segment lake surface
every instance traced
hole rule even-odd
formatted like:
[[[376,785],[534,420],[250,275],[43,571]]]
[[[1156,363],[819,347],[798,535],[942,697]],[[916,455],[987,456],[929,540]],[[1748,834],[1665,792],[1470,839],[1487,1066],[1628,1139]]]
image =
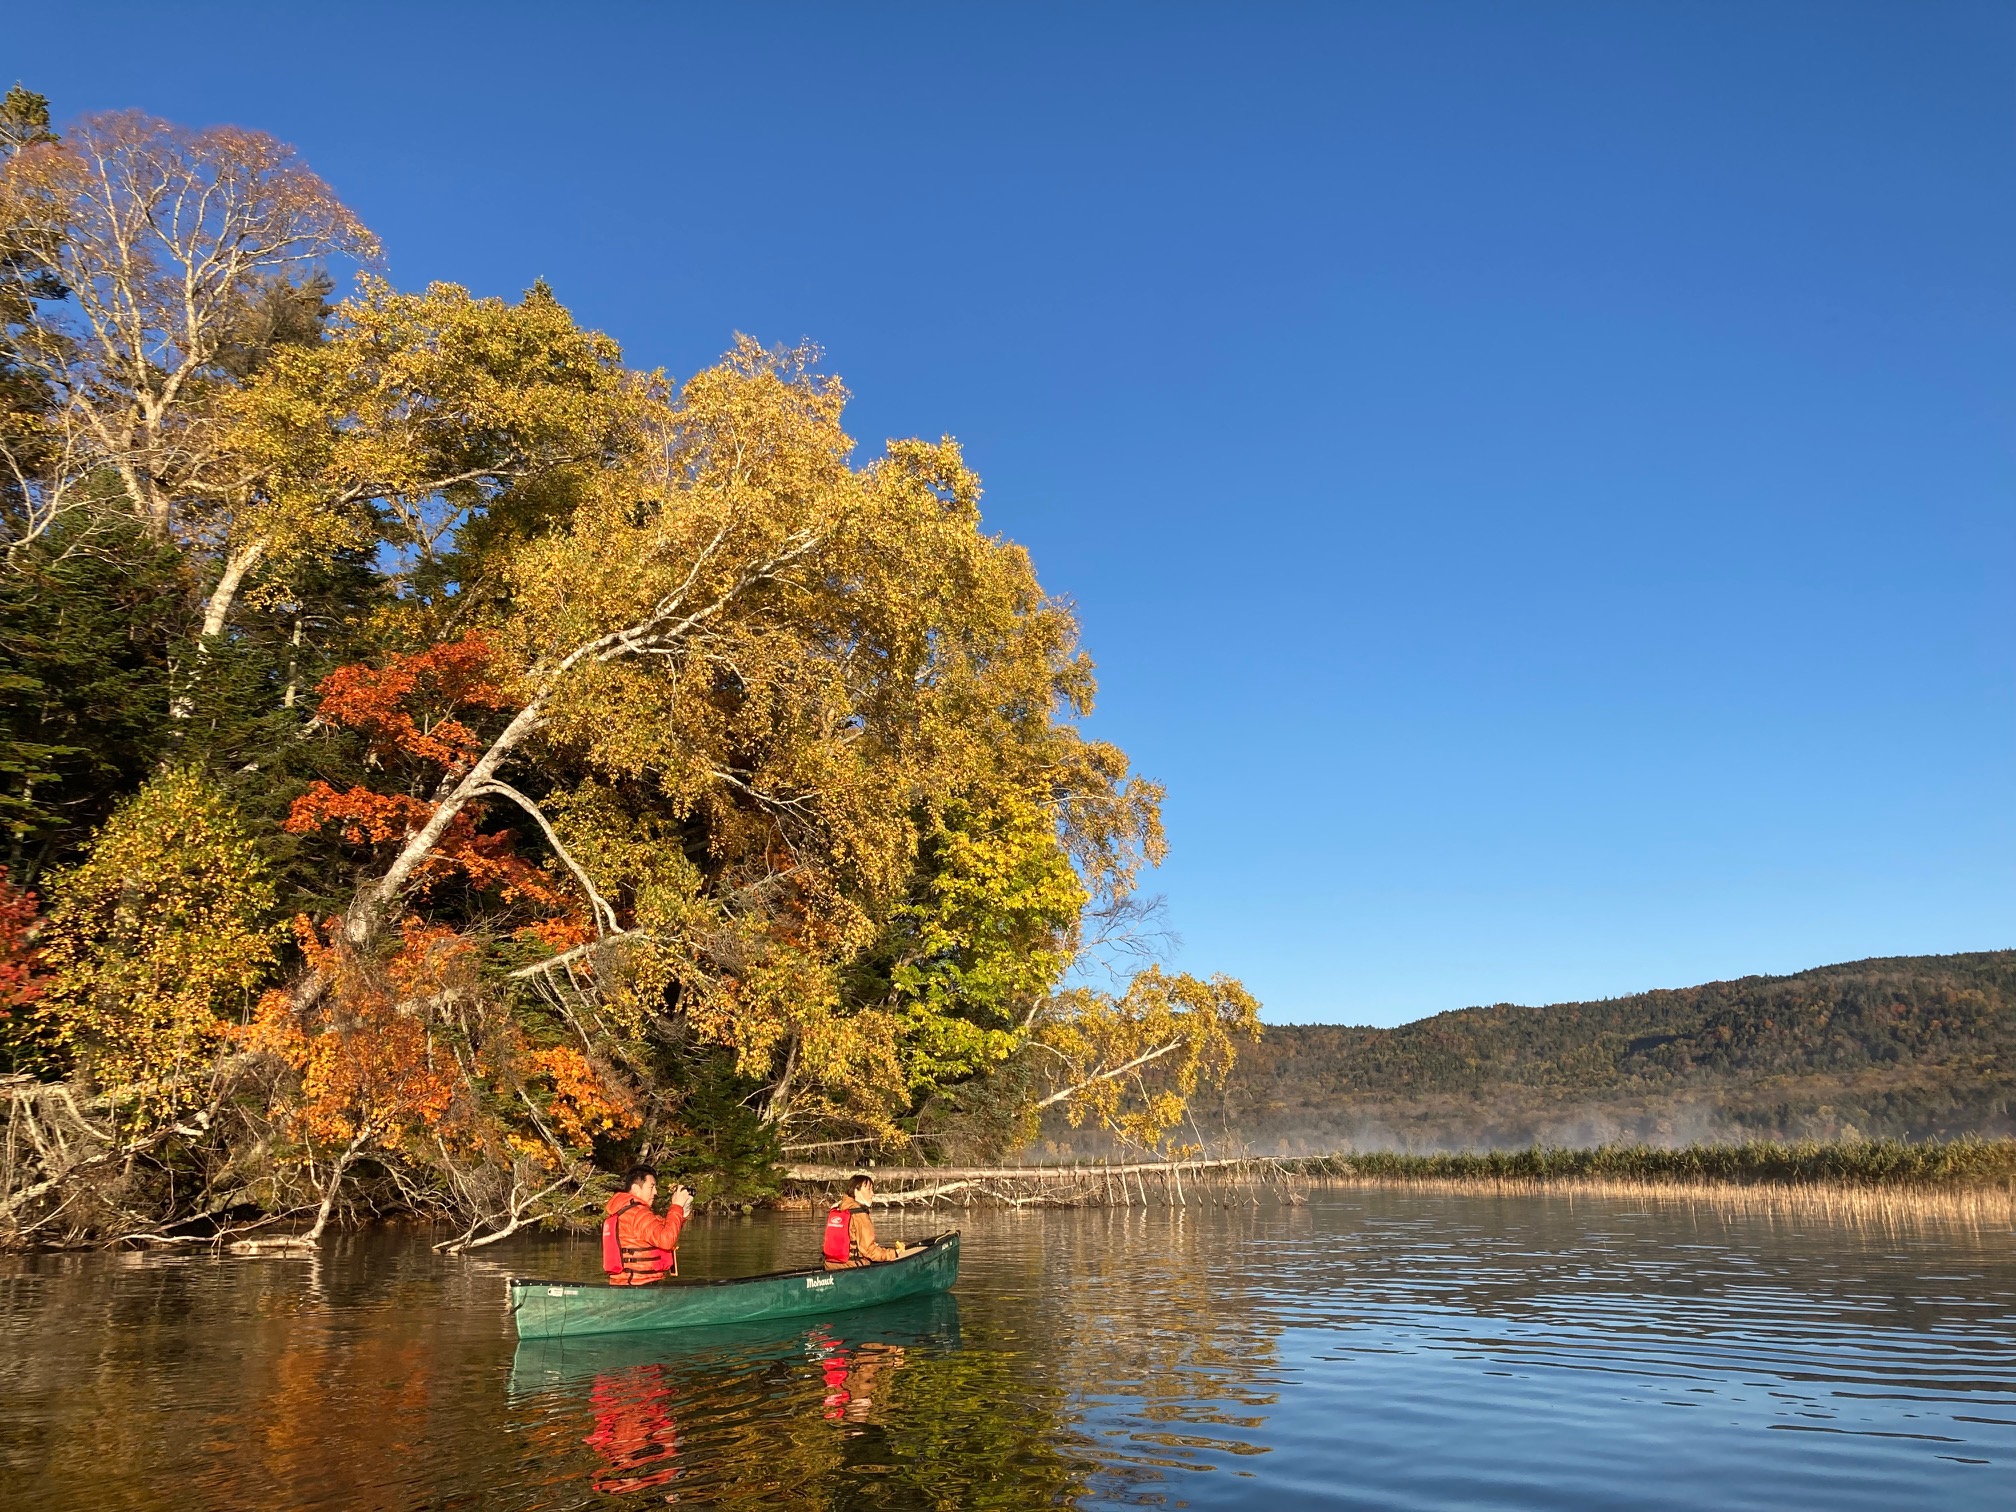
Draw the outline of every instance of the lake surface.
[[[1926,1224],[1897,1227],[1628,1201],[1317,1189],[1306,1206],[966,1213],[962,1282],[951,1297],[757,1330],[516,1347],[504,1305],[505,1275],[594,1276],[600,1252],[588,1239],[527,1237],[470,1260],[441,1260],[410,1232],[344,1237],[319,1259],[220,1260],[152,1255],[35,1256],[0,1261],[0,1504],[29,1508],[556,1508],[664,1505],[794,1508],[1118,1507],[1448,1509],[1995,1509],[2016,1507],[2016,1249],[2007,1230]],[[812,1214],[701,1221],[681,1255],[687,1275],[739,1273],[801,1263],[819,1244]],[[934,1228],[920,1215],[883,1219],[884,1232]]]

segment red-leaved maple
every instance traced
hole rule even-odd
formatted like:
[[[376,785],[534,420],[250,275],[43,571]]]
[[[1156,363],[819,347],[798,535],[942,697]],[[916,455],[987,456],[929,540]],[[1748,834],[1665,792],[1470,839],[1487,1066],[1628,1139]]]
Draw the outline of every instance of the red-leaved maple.
[[[350,665],[331,672],[319,686],[319,715],[325,722],[357,731],[366,738],[367,759],[395,780],[404,774],[410,787],[436,790],[440,773],[459,777],[480,757],[483,744],[472,725],[485,712],[510,705],[489,674],[490,645],[480,633],[413,654],[391,656],[383,666]],[[580,942],[591,934],[570,887],[517,854],[512,830],[481,831],[487,807],[477,802],[458,813],[419,871],[419,891],[459,876],[478,891],[496,892],[508,903],[523,903],[546,916],[529,927],[553,949]],[[333,826],[348,844],[373,847],[400,844],[426,824],[437,804],[410,791],[381,791],[360,784],[343,791],[319,779],[292,804],[285,828],[300,835]]]
[[[6,867],[0,867],[0,1027],[40,998],[45,975],[37,942],[42,922],[35,892],[13,885]]]

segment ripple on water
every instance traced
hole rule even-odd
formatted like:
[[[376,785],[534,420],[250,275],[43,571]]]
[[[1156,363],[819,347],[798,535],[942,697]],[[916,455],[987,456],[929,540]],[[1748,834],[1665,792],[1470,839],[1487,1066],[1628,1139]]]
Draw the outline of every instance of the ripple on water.
[[[1307,1207],[966,1214],[965,1270],[956,1296],[765,1330],[514,1348],[500,1299],[506,1272],[592,1275],[592,1243],[536,1238],[503,1257],[444,1262],[414,1236],[353,1236],[313,1261],[43,1255],[5,1263],[0,1282],[0,1501],[43,1508],[208,1505],[549,1508],[654,1504],[835,1508],[1117,1506],[1580,1509],[2007,1508],[2016,1484],[2016,1270],[2008,1235],[1937,1226],[1872,1228],[1704,1206],[1320,1189]],[[771,1269],[817,1246],[809,1219],[776,1215],[696,1224],[684,1260],[689,1274]]]

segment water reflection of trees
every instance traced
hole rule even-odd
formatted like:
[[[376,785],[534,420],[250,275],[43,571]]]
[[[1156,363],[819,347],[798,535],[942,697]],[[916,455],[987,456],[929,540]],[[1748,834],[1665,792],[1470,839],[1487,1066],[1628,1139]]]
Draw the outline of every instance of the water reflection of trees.
[[[598,1491],[651,1493],[714,1506],[1019,1508],[1068,1501],[1082,1488],[1085,1468],[1057,1446],[1060,1398],[1015,1356],[961,1347],[957,1299],[943,1297],[765,1328],[520,1346],[512,1375],[515,1410],[529,1452],[549,1465],[573,1464]]]
[[[1173,1468],[1194,1469],[1263,1450],[1250,1439],[1277,1398],[1277,1327],[1251,1274],[1231,1258],[1270,1243],[1279,1212],[1103,1209],[1048,1215],[1022,1228],[997,1216],[976,1224],[969,1249],[976,1259],[961,1327],[892,1307],[805,1323],[778,1341],[645,1340],[569,1346],[563,1357],[522,1345],[513,1384],[530,1415],[528,1448],[548,1462],[571,1459],[589,1480],[723,1506],[1015,1508],[1071,1503],[1091,1491],[1123,1495]],[[662,1446],[677,1444],[678,1475],[667,1478]],[[632,1414],[592,1416],[596,1402]]]
[[[1045,1244],[1030,1256],[1043,1273],[1028,1278],[1046,1294],[1052,1344],[1045,1361],[1069,1401],[1076,1432],[1096,1436],[1104,1483],[1158,1476],[1167,1469],[1207,1469],[1223,1457],[1265,1453],[1248,1436],[1261,1427],[1279,1392],[1278,1325],[1261,1304],[1252,1273],[1232,1261],[1240,1252],[1262,1246],[1282,1211],[1131,1209],[1090,1209],[1046,1224]]]
[[[504,1394],[510,1339],[500,1300],[506,1267],[568,1274],[593,1246],[513,1253],[514,1265],[442,1264],[412,1240],[346,1241],[319,1264],[34,1256],[0,1266],[0,1502],[40,1507],[308,1505],[537,1507],[681,1502],[736,1507],[1021,1507],[1175,1494],[1172,1467],[1226,1466],[1280,1437],[1263,1426],[1293,1368],[1308,1369],[1311,1334],[1283,1346],[1283,1329],[1322,1330],[1326,1357],[1402,1347],[1596,1371],[1671,1359],[1714,1376],[1761,1371],[1782,1382],[1859,1373],[1962,1391],[1964,1374],[2007,1383],[2007,1236],[1855,1229],[1811,1220],[1549,1200],[1320,1192],[1316,1209],[1125,1210],[973,1215],[952,1317],[885,1308],[812,1320],[753,1341],[651,1336],[544,1365],[523,1347]],[[703,1231],[693,1261],[719,1273],[760,1269],[817,1239],[811,1226]],[[1883,1341],[1939,1336],[1924,1359]]]

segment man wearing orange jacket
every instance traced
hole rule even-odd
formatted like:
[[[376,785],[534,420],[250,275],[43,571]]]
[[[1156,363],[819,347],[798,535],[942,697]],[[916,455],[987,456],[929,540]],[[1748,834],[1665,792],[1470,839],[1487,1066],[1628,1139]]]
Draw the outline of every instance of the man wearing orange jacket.
[[[692,1192],[681,1184],[673,1188],[666,1213],[661,1219],[654,1210],[658,1176],[652,1168],[638,1165],[625,1174],[625,1188],[608,1198],[603,1229],[604,1269],[613,1285],[647,1285],[677,1274],[676,1252],[679,1236],[693,1205]]]

